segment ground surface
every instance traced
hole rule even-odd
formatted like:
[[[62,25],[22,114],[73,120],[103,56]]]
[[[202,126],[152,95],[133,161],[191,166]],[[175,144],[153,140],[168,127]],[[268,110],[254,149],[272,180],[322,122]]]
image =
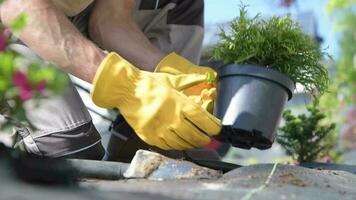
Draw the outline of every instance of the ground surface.
[[[277,165],[273,171],[273,164],[259,165],[244,167],[234,170],[226,174],[222,178],[215,180],[172,180],[168,181],[132,180],[111,181],[87,180],[80,183],[79,187],[71,188],[49,187],[30,185],[18,182],[8,179],[0,173],[2,180],[0,184],[0,199],[50,199],[55,198],[58,200],[65,199],[69,200],[74,199],[154,199],[158,200],[163,199],[200,199],[204,200],[215,199],[223,200],[228,199],[257,200],[261,199],[266,200],[288,199],[343,200],[356,200],[356,175],[347,172],[337,171],[308,169],[303,167],[283,165]]]
[[[208,180],[193,181],[185,180],[163,181],[135,180],[113,181],[88,181],[81,184],[82,187],[91,188],[95,188],[101,191],[117,192],[118,196],[123,192],[138,194],[145,194],[156,195],[176,199],[217,199],[221,200],[228,199],[242,199],[246,200],[251,199],[257,200],[261,199],[265,200],[288,199],[315,199],[332,200],[351,199],[356,200],[356,175],[347,172],[324,170],[315,170],[296,166],[278,165],[271,176],[273,165],[269,164],[265,164],[239,168],[226,174],[221,179],[206,181]],[[265,184],[270,175],[270,182]]]

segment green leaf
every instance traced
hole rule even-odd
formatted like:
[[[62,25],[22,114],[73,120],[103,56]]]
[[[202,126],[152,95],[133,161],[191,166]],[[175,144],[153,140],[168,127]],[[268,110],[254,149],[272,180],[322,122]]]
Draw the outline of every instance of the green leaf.
[[[0,77],[0,93],[2,93],[6,91],[8,89],[9,85],[8,81],[4,78],[2,77]]]
[[[14,55],[14,54],[8,51],[7,51],[0,54],[0,75],[4,76],[5,77],[11,77],[16,67],[15,68],[14,63],[13,61],[15,56]]]
[[[10,29],[15,32],[21,31],[27,24],[29,20],[28,14],[27,16],[25,13],[21,13],[21,14],[17,16],[14,20],[15,21],[12,21],[10,25]]]

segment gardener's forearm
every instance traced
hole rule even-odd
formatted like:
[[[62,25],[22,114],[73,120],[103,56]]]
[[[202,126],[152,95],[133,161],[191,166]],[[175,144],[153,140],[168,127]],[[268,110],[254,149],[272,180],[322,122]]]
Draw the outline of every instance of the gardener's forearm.
[[[17,33],[18,37],[40,56],[44,59],[56,65],[63,70],[76,76],[86,81],[91,82],[96,72],[97,68],[105,56],[105,54],[94,44],[81,35],[81,33],[71,23],[64,14],[60,11],[48,0],[6,0],[1,6],[1,19],[4,24],[9,25],[20,13],[26,13],[29,18],[29,22],[27,25],[21,32]]]
[[[133,64],[144,70],[153,71],[158,63],[165,55],[156,47],[151,43],[133,20],[134,0],[96,0],[94,8],[90,19],[89,28],[91,38],[102,47],[110,51],[114,51],[118,53]]]

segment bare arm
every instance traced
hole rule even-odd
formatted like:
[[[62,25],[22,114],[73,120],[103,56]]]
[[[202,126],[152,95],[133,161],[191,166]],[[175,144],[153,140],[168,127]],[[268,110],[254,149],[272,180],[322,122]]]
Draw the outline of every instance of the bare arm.
[[[117,52],[136,66],[148,71],[153,71],[158,63],[165,55],[156,47],[150,42],[134,21],[132,17],[134,8],[134,0],[96,0],[94,9],[91,15],[89,26],[89,31],[92,39],[99,45],[108,50]]]
[[[91,82],[98,67],[105,55],[95,44],[85,38],[81,34],[67,18],[64,14],[60,11],[48,0],[6,0],[0,7],[1,20],[5,25],[9,25],[14,18],[25,11],[29,18],[29,23],[22,31],[18,33],[18,37],[40,56],[44,59],[55,64],[61,69],[78,77],[86,81]]]

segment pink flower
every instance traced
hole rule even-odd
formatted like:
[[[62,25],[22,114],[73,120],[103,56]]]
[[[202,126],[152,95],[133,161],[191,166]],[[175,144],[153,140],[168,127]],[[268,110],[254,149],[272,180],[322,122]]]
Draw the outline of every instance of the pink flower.
[[[40,81],[34,84],[31,84],[28,79],[26,74],[24,72],[20,71],[16,71],[13,76],[12,79],[14,85],[20,90],[19,97],[23,102],[24,102],[32,98],[33,94],[33,92],[37,92],[40,94],[42,94],[45,90],[47,86],[47,81],[45,80]]]
[[[20,89],[24,90],[31,91],[32,88],[30,83],[28,82],[27,75],[24,73],[20,71],[16,71],[14,75],[13,76],[13,84]]]
[[[32,98],[33,94],[33,91],[37,92],[41,94],[44,92],[47,86],[47,81],[45,80],[43,80],[39,82],[33,86],[28,80],[27,76],[24,72],[20,71],[16,71],[13,76],[13,83],[20,91],[19,96],[20,100],[24,102]]]
[[[25,90],[21,90],[20,88],[20,93],[19,98],[20,98],[22,102],[24,102],[31,99],[32,98],[32,94],[31,91]]]
[[[32,87],[30,83],[28,81],[26,74],[20,71],[16,71],[13,76],[13,83],[20,91],[19,98],[24,102],[32,98]]]
[[[8,29],[4,29],[6,30],[2,30],[0,33],[0,52],[4,51],[7,47],[8,43],[8,39],[10,35],[10,33]]]

